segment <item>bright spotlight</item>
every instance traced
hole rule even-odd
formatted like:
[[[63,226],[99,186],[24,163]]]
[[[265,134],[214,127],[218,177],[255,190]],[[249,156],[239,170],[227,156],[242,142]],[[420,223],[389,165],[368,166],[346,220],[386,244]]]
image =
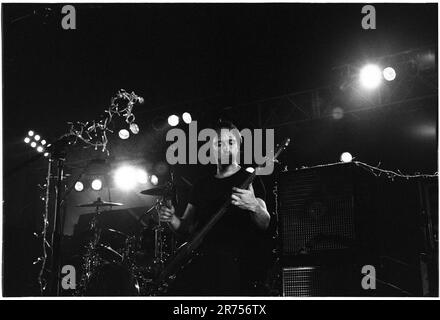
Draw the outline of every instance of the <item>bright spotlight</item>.
[[[30,130],[29,132],[28,130],[28,136],[31,137],[34,135],[34,131]]]
[[[115,181],[115,184],[121,189],[125,190],[129,190],[135,187],[137,183],[138,179],[138,172],[136,168],[128,166],[124,166],[116,170],[114,177]]]
[[[130,134],[128,130],[124,129],[121,129],[119,132],[119,137],[124,140],[129,138]]]
[[[25,137],[27,138],[24,138],[24,142],[27,144],[30,142],[30,138],[29,137]]]
[[[37,144],[34,140],[32,143],[31,141],[31,147],[34,148],[38,145]]]
[[[377,65],[368,65],[364,67],[363,67],[360,73],[360,81],[362,85],[363,86],[367,89],[373,89],[377,87],[381,83],[382,77],[382,73],[380,69]]]
[[[46,140],[43,139],[41,142],[41,145],[44,145],[42,146],[46,145]]]
[[[134,134],[138,134],[139,132],[139,126],[135,123],[131,123],[130,126],[130,131]]]
[[[393,81],[396,77],[396,72],[392,67],[388,67],[383,70],[383,76],[385,80],[389,81]]]
[[[76,182],[74,187],[77,192],[80,192],[84,190],[84,186],[82,182],[78,181]]]
[[[44,154],[44,157],[48,157],[49,155],[48,151],[47,153],[46,151]]]
[[[37,141],[39,141],[41,139],[40,135],[36,134],[38,135],[35,135],[34,139]]]
[[[91,184],[92,189],[96,191],[98,191],[102,189],[102,181],[99,179],[94,179]]]
[[[151,184],[156,185],[157,185],[159,181],[158,182],[158,177],[155,175],[151,175],[150,180]]]
[[[186,112],[182,114],[182,118],[183,120],[186,124],[190,124],[192,122],[192,118],[190,114],[191,113]]]
[[[168,118],[168,124],[171,126],[177,126],[179,123],[179,117],[176,115],[170,115]]]
[[[353,159],[352,155],[348,152],[343,152],[345,153],[342,153],[340,157],[340,161],[346,163],[351,162]]]
[[[40,153],[44,151],[44,148],[42,146],[38,146],[36,150],[38,151],[36,152],[40,152]]]
[[[140,184],[144,184],[148,183],[148,175],[146,171],[142,169],[138,169],[137,176],[137,180]]]
[[[251,173],[255,172],[255,168],[251,167],[247,167],[245,170],[250,173]]]

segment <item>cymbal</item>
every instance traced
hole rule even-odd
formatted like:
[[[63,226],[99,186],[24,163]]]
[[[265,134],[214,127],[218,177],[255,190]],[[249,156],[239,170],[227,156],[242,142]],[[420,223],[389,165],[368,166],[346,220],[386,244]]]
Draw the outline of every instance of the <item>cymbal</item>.
[[[89,203],[77,205],[77,207],[99,207],[116,206],[120,206],[124,205],[122,203],[110,202],[102,201],[101,198],[98,198],[97,200],[91,203]]]
[[[155,187],[141,191],[140,193],[144,195],[159,196],[165,195],[170,190],[168,186],[166,185],[163,186]]]
[[[182,179],[182,181],[178,180],[177,180],[173,182],[169,182],[160,186],[153,187],[142,191],[140,193],[144,195],[159,196],[165,195],[173,189],[173,186],[178,192],[183,191],[187,189],[193,185],[186,179]]]

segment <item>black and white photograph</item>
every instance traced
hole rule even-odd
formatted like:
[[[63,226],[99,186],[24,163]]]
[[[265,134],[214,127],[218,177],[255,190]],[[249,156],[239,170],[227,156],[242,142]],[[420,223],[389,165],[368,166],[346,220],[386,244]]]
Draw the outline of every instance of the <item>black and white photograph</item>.
[[[28,3],[8,2],[1,4],[2,70],[2,234],[2,298],[83,300],[87,299],[243,299],[251,299],[247,305],[220,305],[217,314],[267,315],[266,299],[438,299],[438,3],[284,2],[94,2],[72,2]],[[174,314],[196,314],[202,317],[215,310],[192,309],[176,300]]]

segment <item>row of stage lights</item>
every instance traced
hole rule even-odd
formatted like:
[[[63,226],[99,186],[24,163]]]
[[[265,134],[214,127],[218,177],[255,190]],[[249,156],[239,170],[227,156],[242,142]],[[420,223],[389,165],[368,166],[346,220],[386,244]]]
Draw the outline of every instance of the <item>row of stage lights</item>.
[[[116,187],[122,190],[130,190],[134,188],[138,185],[142,185],[150,183],[153,185],[157,185],[160,181],[156,175],[150,175],[143,169],[130,166],[124,166],[117,169],[113,175],[114,183]],[[95,178],[88,183],[91,188],[96,191],[100,191],[103,187],[103,181],[99,178]],[[74,186],[75,190],[78,192],[85,190],[86,181],[77,181]]]
[[[35,133],[33,130],[29,130],[31,131],[28,131],[28,135],[24,138],[24,142],[34,149],[39,153],[44,153],[42,154],[46,157],[50,156],[48,152],[45,152],[47,144],[46,140],[42,139],[40,135]]]
[[[173,127],[177,126],[179,124],[180,120],[179,116],[178,116],[174,114],[168,117],[168,124]],[[189,124],[192,122],[192,118],[189,112],[184,112],[181,117],[184,123]]]

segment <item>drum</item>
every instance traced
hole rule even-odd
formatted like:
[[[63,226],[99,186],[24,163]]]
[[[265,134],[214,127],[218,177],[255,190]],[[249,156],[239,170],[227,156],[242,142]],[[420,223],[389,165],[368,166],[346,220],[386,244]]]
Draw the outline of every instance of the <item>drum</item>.
[[[83,248],[87,250],[94,242],[96,250],[94,251],[94,255],[98,255],[100,260],[107,262],[114,263],[121,263],[123,259],[123,254],[126,246],[127,240],[129,237],[125,234],[117,230],[113,229],[99,229],[96,234],[90,230],[83,234]]]
[[[113,229],[101,229],[98,245],[101,258],[109,262],[116,263],[121,263],[124,258],[124,254],[126,250],[127,244],[129,240],[129,236],[117,230]]]
[[[83,293],[84,296],[136,296],[140,294],[138,281],[129,268],[122,264],[105,262],[100,265],[94,270]]]

